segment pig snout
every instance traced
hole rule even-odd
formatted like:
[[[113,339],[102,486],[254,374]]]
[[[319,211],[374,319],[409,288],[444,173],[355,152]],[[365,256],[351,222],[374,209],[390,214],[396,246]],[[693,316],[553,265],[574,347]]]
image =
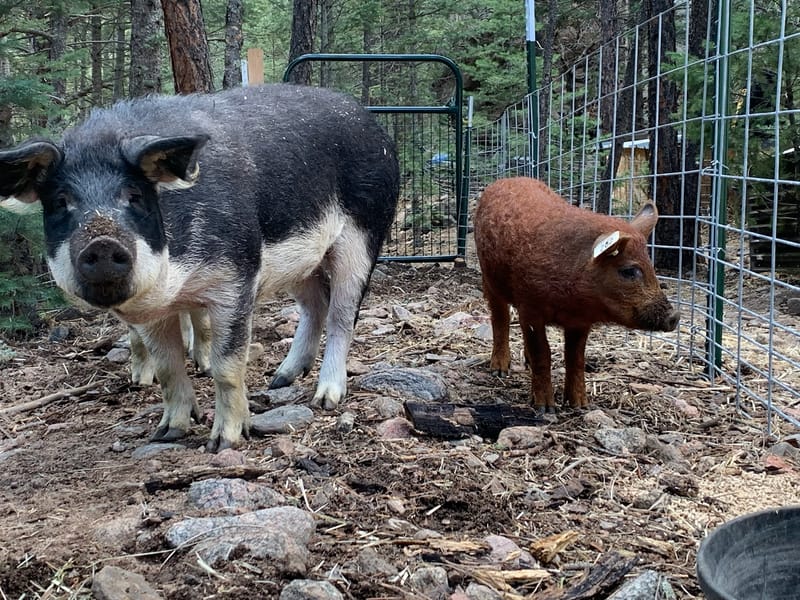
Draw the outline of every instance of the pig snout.
[[[133,265],[133,258],[131,254],[123,245],[113,238],[103,236],[91,242],[78,254],[76,268],[79,274],[87,283],[98,284],[123,280],[130,275]]]
[[[130,288],[134,267],[135,255],[132,247],[113,237],[102,235],[84,241],[84,245],[79,243],[73,254],[73,263],[80,297],[90,304],[100,308],[108,308],[121,304],[129,298]]]
[[[658,299],[654,302],[644,307],[639,314],[639,328],[651,331],[672,331],[676,329],[680,318],[680,312],[672,306],[665,296]]]

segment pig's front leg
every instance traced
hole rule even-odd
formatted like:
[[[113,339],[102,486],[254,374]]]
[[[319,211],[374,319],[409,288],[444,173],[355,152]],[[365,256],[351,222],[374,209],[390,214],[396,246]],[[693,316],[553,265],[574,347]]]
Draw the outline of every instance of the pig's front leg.
[[[191,418],[200,421],[200,413],[191,383],[185,368],[184,348],[181,335],[179,316],[175,314],[162,320],[136,327],[155,366],[156,375],[161,385],[164,407],[164,413],[155,433],[151,436],[151,441],[172,441],[184,437],[189,429]]]
[[[210,311],[211,335],[211,374],[215,383],[215,416],[209,440],[206,447],[210,453],[237,446],[242,436],[249,439],[250,416],[245,379],[252,320],[252,303],[244,306],[245,302],[241,300],[241,305],[234,310],[219,309]]]

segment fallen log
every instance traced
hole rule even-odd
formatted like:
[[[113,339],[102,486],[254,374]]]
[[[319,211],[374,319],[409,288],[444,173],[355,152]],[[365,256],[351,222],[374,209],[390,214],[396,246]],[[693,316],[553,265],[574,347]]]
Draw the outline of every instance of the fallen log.
[[[636,556],[623,556],[616,552],[611,552],[606,555],[577,582],[566,589],[551,589],[536,595],[536,600],[603,600],[615,589],[631,569],[637,564],[638,560]]]
[[[439,438],[448,439],[456,439],[476,435],[494,441],[503,429],[513,426],[522,426],[541,425],[546,422],[532,406],[514,406],[506,404],[462,405],[447,403],[440,404],[406,401],[404,407],[406,415],[417,431]]]

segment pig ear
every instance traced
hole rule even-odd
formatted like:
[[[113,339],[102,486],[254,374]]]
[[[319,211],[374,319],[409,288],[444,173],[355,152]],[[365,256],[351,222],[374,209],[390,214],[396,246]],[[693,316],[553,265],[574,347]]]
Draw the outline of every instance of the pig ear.
[[[198,154],[209,138],[207,135],[197,135],[165,138],[156,136],[139,136],[122,140],[122,152],[128,162],[139,167],[149,180],[166,189],[180,189],[191,187],[196,181],[199,175]]]
[[[658,218],[658,212],[655,203],[651,201],[648,201],[631,221],[631,225],[639,231],[646,237],[648,237],[656,225]]]
[[[623,251],[631,237],[630,235],[620,231],[614,231],[610,233],[603,234],[596,239],[593,245],[592,258],[596,260],[604,256],[608,257],[616,255]]]
[[[41,140],[26,142],[14,148],[0,151],[0,204],[9,210],[22,211],[24,205],[30,205],[40,200],[36,187],[50,168],[61,161],[63,155],[60,149],[50,141]]]

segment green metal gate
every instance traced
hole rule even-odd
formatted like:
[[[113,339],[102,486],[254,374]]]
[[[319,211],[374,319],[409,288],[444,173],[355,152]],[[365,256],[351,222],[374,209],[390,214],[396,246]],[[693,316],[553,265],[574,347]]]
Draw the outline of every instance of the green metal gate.
[[[334,88],[352,95],[377,116],[396,143],[400,162],[401,186],[397,216],[383,249],[381,261],[428,262],[463,261],[466,254],[467,219],[467,202],[463,172],[462,76],[458,67],[451,59],[440,55],[392,54],[306,54],[292,61],[283,75],[287,82],[292,71],[302,65],[312,67],[312,80],[315,85]]]

